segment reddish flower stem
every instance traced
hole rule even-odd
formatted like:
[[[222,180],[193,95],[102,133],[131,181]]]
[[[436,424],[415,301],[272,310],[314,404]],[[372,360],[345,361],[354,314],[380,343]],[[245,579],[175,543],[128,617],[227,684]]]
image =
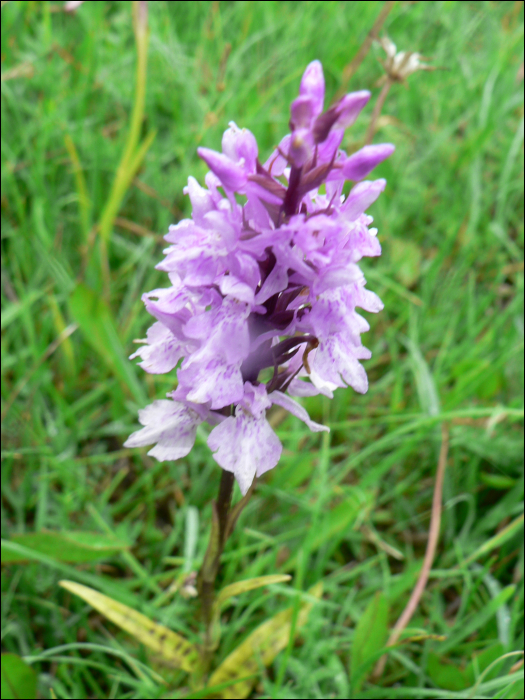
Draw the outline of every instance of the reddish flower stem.
[[[442,427],[442,440],[436,475],[436,479],[433,497],[430,527],[428,541],[422,568],[410,598],[403,612],[396,623],[388,640],[387,646],[394,645],[398,640],[402,632],[407,626],[416,610],[427,583],[435,554],[439,536],[442,505],[442,496],[444,476],[448,454],[449,440],[448,426],[443,422]],[[371,678],[376,679],[383,674],[387,658],[384,654],[377,663]]]

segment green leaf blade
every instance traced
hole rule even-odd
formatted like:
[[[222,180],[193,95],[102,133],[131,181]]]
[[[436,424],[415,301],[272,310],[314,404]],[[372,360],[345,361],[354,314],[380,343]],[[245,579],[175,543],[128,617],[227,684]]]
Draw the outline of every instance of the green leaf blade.
[[[376,654],[386,643],[388,628],[388,605],[385,597],[381,592],[377,592],[368,605],[355,630],[351,654],[351,671],[352,685],[356,691],[360,690],[367,671],[371,666]]]
[[[15,700],[20,699],[27,700],[31,700],[37,697],[37,676],[34,670],[21,658],[17,655],[12,653],[3,653],[1,656],[1,696],[3,700]]]
[[[88,532],[55,532],[46,530],[38,532],[13,535],[11,540],[42,554],[49,556],[58,561],[73,563],[85,563],[102,559],[127,549],[128,545],[108,535]],[[29,560],[14,552],[2,549],[2,563],[23,563]]]

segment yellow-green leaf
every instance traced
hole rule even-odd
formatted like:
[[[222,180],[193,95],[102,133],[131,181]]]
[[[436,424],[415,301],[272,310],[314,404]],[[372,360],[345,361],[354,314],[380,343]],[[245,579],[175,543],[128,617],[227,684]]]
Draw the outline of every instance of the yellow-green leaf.
[[[114,623],[132,635],[140,642],[155,651],[172,664],[189,673],[194,673],[198,662],[198,648],[183,637],[164,626],[154,622],[144,615],[84,585],[69,581],[62,580],[60,585],[84,600]]]
[[[219,593],[217,597],[217,605],[220,606],[226,602],[230,598],[239,594],[265,586],[277,583],[282,583],[291,580],[291,576],[287,574],[277,574],[275,575],[268,575],[239,581],[223,588]]]
[[[276,615],[261,625],[230,654],[215,671],[209,679],[208,688],[212,693],[213,687],[229,682],[229,686],[216,693],[220,697],[225,699],[246,698],[250,693],[256,681],[259,668],[261,664],[267,666],[271,664],[279,652],[287,647],[290,633],[293,613],[293,606]],[[306,622],[313,603],[309,602],[302,604],[296,622],[295,629],[296,633]],[[322,584],[318,583],[309,592],[310,596],[320,598],[322,591]]]

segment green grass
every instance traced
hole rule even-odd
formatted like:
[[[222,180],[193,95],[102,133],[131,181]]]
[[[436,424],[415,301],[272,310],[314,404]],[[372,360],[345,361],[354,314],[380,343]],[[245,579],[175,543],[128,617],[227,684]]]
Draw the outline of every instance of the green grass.
[[[371,386],[365,397],[340,389],[332,400],[305,401],[312,417],[333,427],[329,435],[312,434],[292,417],[277,428],[285,448],[279,467],[264,476],[226,549],[220,584],[271,573],[292,573],[293,582],[240,595],[224,612],[217,664],[256,626],[299,599],[298,595],[322,579],[325,591],[298,637],[257,680],[255,698],[393,698],[523,698],[523,675],[518,656],[497,659],[523,648],[523,367],[523,6],[513,2],[398,2],[383,29],[401,49],[419,51],[444,70],[415,74],[390,92],[374,142],[393,141],[397,152],[376,171],[389,185],[372,209],[384,254],[363,264],[370,286],[386,303],[364,340],[374,357],[366,364]],[[216,148],[230,119],[255,133],[263,159],[287,130],[288,108],[306,64],[317,57],[324,65],[329,101],[340,87],[343,69],[355,55],[383,4],[374,2],[150,2],[150,33],[144,122],[139,138],[158,132],[109,232],[110,299],[88,308],[79,281],[99,284],[96,252],[83,272],[126,140],[133,103],[136,55],[129,2],[85,3],[74,16],[47,2],[8,2],[2,8],[2,537],[42,531],[94,531],[121,544],[93,563],[62,563],[60,550],[2,568],[2,650],[23,656],[36,672],[40,697],[77,698],[190,697],[187,675],[164,666],[142,646],[57,585],[62,577],[90,585],[198,642],[201,631],[195,600],[162,593],[181,573],[196,570],[204,554],[219,473],[200,432],[193,452],[181,462],[160,464],[121,445],[137,424],[137,408],[173,387],[173,377],[152,377],[124,360],[150,323],[139,295],[168,282],[155,268],[169,224],[190,213],[182,190],[190,173],[202,180],[207,168],[195,155],[198,144]],[[392,651],[381,679],[355,678],[376,600],[392,627],[408,601],[424,556],[443,420],[451,430],[440,541],[430,578],[405,642]],[[348,88],[372,88],[372,100],[344,140],[353,149],[363,139],[379,87],[381,50],[374,45]]]

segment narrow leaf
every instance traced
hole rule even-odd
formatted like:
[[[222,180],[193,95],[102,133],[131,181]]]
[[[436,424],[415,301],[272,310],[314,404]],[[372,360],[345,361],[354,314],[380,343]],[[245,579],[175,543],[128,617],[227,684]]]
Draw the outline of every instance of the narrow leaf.
[[[427,673],[434,684],[439,688],[447,690],[458,691],[464,690],[470,686],[465,672],[449,661],[443,660],[441,656],[434,652],[430,651],[427,660]]]
[[[60,572],[62,576],[75,577],[85,582],[85,584],[100,588],[110,595],[126,601],[131,606],[136,606],[140,605],[140,599],[132,592],[116,579],[104,576],[100,574],[94,574],[82,568],[76,568],[69,564],[55,560],[47,555],[15,542],[7,540],[1,539],[1,545],[2,561],[4,561],[6,553],[14,553],[22,560],[34,561],[44,565],[54,571]]]
[[[311,551],[316,551],[326,545],[332,546],[351,529],[359,517],[371,507],[374,501],[373,491],[356,490],[345,495],[345,499],[326,513],[315,532],[311,546]],[[283,565],[286,570],[296,569],[297,564],[297,555],[293,554]]]
[[[11,653],[3,653],[1,656],[1,694],[2,700],[7,700],[24,699],[30,700],[37,697],[37,676],[34,670],[24,661],[18,655]]]
[[[524,518],[523,513],[505,527],[500,530],[497,534],[487,540],[461,563],[462,568],[467,565],[496,548],[502,546],[505,542],[516,534],[516,532],[523,528]]]
[[[108,535],[88,532],[63,532],[42,531],[38,532],[13,535],[12,541],[58,560],[73,563],[81,563],[99,560],[128,548],[127,543],[122,542]],[[2,550],[2,563],[24,562],[29,560],[16,552]]]
[[[129,633],[140,642],[155,651],[172,664],[189,673],[194,673],[198,660],[198,653],[197,648],[183,637],[164,626],[154,622],[144,615],[86,586],[70,581],[59,581],[62,587],[77,595],[110,620]]]
[[[49,293],[51,287],[45,287],[47,288],[30,291],[21,301],[7,304],[3,309],[0,319],[0,327],[2,330],[24,313],[32,304],[43,296]]]
[[[223,588],[219,593],[217,599],[217,605],[220,606],[226,602],[230,598],[239,594],[265,586],[277,583],[282,583],[291,580],[291,576],[287,574],[277,574],[275,575],[268,575],[239,581]]]
[[[144,158],[156,135],[156,131],[151,131],[129,159],[124,154],[123,159],[118,168],[112,190],[102,214],[99,225],[100,236],[107,242],[110,239],[113,223],[119,211],[126,193]]]
[[[359,691],[366,676],[366,670],[372,665],[367,663],[373,655],[383,647],[387,638],[388,622],[388,607],[386,597],[379,591],[371,600],[359,621],[355,630],[351,653],[351,668],[352,684],[355,691]]]
[[[439,648],[440,653],[444,654],[452,650],[462,641],[484,626],[492,616],[496,614],[499,608],[507,602],[514,594],[516,590],[516,585],[508,585],[495,597],[488,602],[483,608],[468,617],[461,622],[448,638]]]
[[[439,397],[434,379],[430,369],[418,345],[412,339],[402,336],[400,338],[409,351],[411,360],[411,364],[414,376],[420,404],[423,411],[430,416],[437,416],[440,412],[440,404]]]
[[[70,377],[76,377],[76,369],[73,345],[70,337],[66,337],[61,344],[61,350],[65,363],[65,373]],[[53,319],[55,327],[59,337],[66,332],[67,324],[64,318],[54,295],[49,295],[47,299]]]
[[[257,679],[260,665],[269,666],[273,661],[279,652],[286,648],[288,644],[293,613],[293,606],[279,613],[261,625],[230,654],[215,671],[209,679],[208,690],[213,693],[213,687],[229,681],[232,685],[216,693],[219,697],[227,699],[244,698],[248,697]],[[301,604],[295,627],[296,632],[305,625],[313,603],[309,602]],[[318,583],[309,591],[310,595],[316,598],[320,598],[322,593],[322,584]]]
[[[79,284],[69,299],[69,303],[71,314],[82,330],[88,342],[111,372],[117,376],[126,392],[131,394],[141,406],[147,404],[147,397],[134,372],[135,372],[125,353],[121,342],[110,310],[101,297],[84,284]]]
[[[80,159],[72,138],[69,134],[65,134],[64,140],[73,168],[81,221],[85,241],[89,241],[90,225],[90,219],[91,203],[88,192]]]

